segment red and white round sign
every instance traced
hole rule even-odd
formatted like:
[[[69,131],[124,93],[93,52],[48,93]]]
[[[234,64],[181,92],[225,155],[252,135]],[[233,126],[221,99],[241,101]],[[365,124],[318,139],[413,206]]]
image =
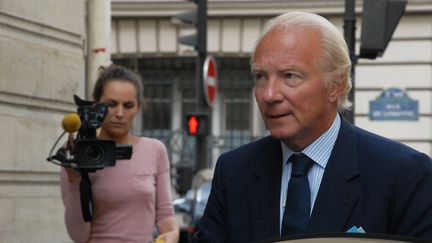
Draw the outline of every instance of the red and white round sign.
[[[217,90],[217,82],[218,84],[217,71],[216,62],[214,58],[212,56],[208,56],[205,60],[204,64],[203,73],[204,91],[207,103],[210,106],[212,106],[214,102],[216,96]]]

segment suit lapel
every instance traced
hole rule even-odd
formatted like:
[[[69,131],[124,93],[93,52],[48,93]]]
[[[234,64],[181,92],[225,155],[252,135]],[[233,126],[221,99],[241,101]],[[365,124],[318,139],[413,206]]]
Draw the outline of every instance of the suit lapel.
[[[279,202],[280,186],[282,166],[282,155],[280,141],[269,137],[264,138],[263,144],[265,148],[260,151],[268,151],[257,157],[255,161],[253,161],[253,173],[248,190],[248,197],[252,237],[255,240],[277,237],[279,234]]]
[[[358,191],[355,187],[355,181],[359,174],[358,165],[356,157],[357,153],[356,148],[356,136],[354,131],[352,125],[342,119],[340,131],[331,155],[327,164],[308,227],[308,232],[342,232],[354,205],[359,195]]]

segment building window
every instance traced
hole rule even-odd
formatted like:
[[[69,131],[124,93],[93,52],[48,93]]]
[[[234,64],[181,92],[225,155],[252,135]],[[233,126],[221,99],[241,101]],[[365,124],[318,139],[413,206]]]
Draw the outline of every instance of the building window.
[[[225,150],[229,150],[249,142],[251,141],[250,124],[250,109],[251,111],[250,96],[251,92],[250,89],[232,89],[225,91],[225,98],[224,103],[226,112],[225,123],[226,121],[225,142]]]
[[[182,102],[182,111],[175,113],[182,115],[181,120],[184,125],[185,114],[195,110],[196,82],[196,58],[133,58],[113,59],[114,63],[120,64],[135,71],[141,75],[144,86],[145,109],[142,118],[142,130],[141,135],[160,139],[166,144],[169,150],[174,136],[182,136],[181,143],[182,148],[180,157],[187,160],[192,160],[194,151],[195,139],[186,135],[185,131],[172,131],[171,121],[173,120],[172,102]],[[253,83],[250,73],[249,62],[248,58],[217,58],[218,74],[219,79],[218,92],[223,95],[224,112],[222,117],[224,125],[221,139],[224,141],[221,150],[226,151],[251,141],[251,94]],[[182,93],[182,100],[172,100],[174,82],[178,83]],[[209,137],[208,146],[211,151],[213,138]]]
[[[161,139],[165,141],[170,137],[171,127],[171,102],[172,92],[171,85],[154,83],[147,83],[144,87],[145,108],[143,112],[142,127],[142,135],[150,137],[156,137]]]

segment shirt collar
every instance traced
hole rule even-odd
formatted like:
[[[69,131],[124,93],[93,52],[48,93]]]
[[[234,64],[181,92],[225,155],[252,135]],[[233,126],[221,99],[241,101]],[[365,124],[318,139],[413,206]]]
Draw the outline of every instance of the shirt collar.
[[[335,118],[330,128],[326,131],[316,140],[301,151],[303,153],[313,160],[319,165],[323,168],[325,168],[330,157],[333,148],[337,138],[341,123],[341,119],[339,114],[337,113]],[[289,148],[281,141],[282,152],[283,164],[284,166],[290,156],[295,152]]]

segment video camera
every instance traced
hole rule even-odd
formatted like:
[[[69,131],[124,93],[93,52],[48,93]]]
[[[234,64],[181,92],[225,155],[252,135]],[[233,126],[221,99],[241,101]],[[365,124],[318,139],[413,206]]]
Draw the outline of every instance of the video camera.
[[[96,103],[89,101],[82,100],[78,96],[74,95],[74,101],[78,107],[77,112],[80,117],[81,122],[81,126],[79,130],[75,141],[76,155],[75,165],[77,169],[95,170],[110,166],[114,166],[116,164],[116,160],[127,159],[131,159],[132,149],[132,145],[116,145],[115,141],[111,140],[100,140],[96,138],[96,129],[101,126],[108,110],[108,105],[104,103]]]
[[[74,100],[77,106],[77,114],[73,113],[65,116],[62,122],[62,126],[64,130],[63,134],[57,139],[50,152],[47,160],[53,163],[64,167],[68,167],[76,169],[81,173],[80,189],[80,193],[82,213],[84,221],[88,222],[93,220],[93,208],[91,182],[88,173],[111,166],[115,165],[117,160],[126,159],[130,159],[132,154],[132,145],[116,145],[115,140],[105,140],[97,139],[97,129],[100,128],[108,110],[108,105],[104,103],[97,103],[83,100],[74,94]],[[55,155],[51,156],[54,149],[59,141],[67,131],[69,134],[69,139],[65,146],[59,149]],[[72,133],[78,131],[76,139],[74,141]]]
[[[113,166],[116,164],[116,160],[126,159],[130,159],[132,154],[132,145],[116,145],[115,140],[105,140],[97,139],[96,134],[97,129],[101,126],[108,110],[108,105],[104,103],[99,103],[83,100],[76,95],[74,95],[75,104],[78,106],[77,111],[80,120],[76,119],[63,120],[63,124],[68,122],[72,124],[77,123],[79,128],[76,138],[71,146],[66,146],[66,148],[60,148],[54,156],[49,156],[47,160],[53,162],[53,160],[60,161],[59,165],[66,167],[71,167],[76,169],[90,172],[107,167]]]

